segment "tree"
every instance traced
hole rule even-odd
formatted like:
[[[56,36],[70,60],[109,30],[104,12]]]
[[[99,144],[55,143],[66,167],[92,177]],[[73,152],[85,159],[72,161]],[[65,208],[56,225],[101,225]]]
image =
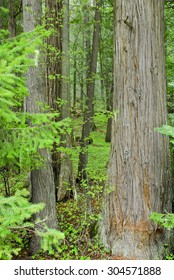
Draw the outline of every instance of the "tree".
[[[53,172],[52,168],[51,155],[47,149],[40,149],[40,158],[44,161],[44,165],[31,171],[31,188],[32,186],[31,194],[33,203],[44,202],[45,206],[44,210],[38,214],[36,214],[36,218],[38,218],[41,220],[46,220],[47,227],[54,228],[58,227],[56,212],[56,208],[55,189]],[[41,113],[42,111],[38,103],[46,103],[47,99],[46,90],[46,85],[45,81],[46,79],[45,66],[43,57],[38,59],[37,57],[41,51],[38,45],[38,50],[36,50],[36,58],[35,67],[30,67],[27,73],[26,77],[27,81],[27,85],[29,92],[29,96],[25,100],[24,104],[24,108],[25,112],[32,113]],[[31,1],[23,0],[23,23],[25,32],[30,32],[35,29],[38,24],[41,24],[42,10],[42,1]],[[35,236],[31,238],[30,247],[30,253],[33,254],[39,250],[40,246],[39,238]],[[37,225],[40,227],[41,223]]]
[[[20,26],[17,26],[20,24],[16,24],[19,22],[17,21],[21,22],[21,17],[19,20],[19,15],[22,14],[22,0],[9,0],[8,5],[9,12],[8,23],[8,28],[10,37],[15,37],[19,31],[22,31]]]
[[[2,15],[3,13],[2,12],[3,2],[4,1],[0,0],[0,29],[4,28],[3,27]]]
[[[70,73],[69,50],[69,0],[64,0],[62,4],[62,25],[63,23],[62,30],[62,35],[61,42],[62,46],[61,69],[61,75],[62,73],[61,82],[61,88],[60,97],[63,102],[61,109],[61,119],[64,119],[70,117]],[[64,147],[64,151],[60,153],[59,167],[59,171],[58,175],[59,177],[59,181],[57,195],[57,200],[59,201],[66,197],[69,193],[68,189],[72,188],[73,182],[72,161],[71,163],[70,157],[65,150],[71,148],[71,136],[68,134],[62,134],[61,141],[62,142],[61,146]]]
[[[9,12],[8,8],[8,4],[6,0],[0,0],[0,29],[6,29],[8,28],[8,24],[9,16],[8,17]]]
[[[71,56],[70,57],[71,65],[70,69],[74,71],[72,72],[73,78],[73,103],[74,109],[78,109],[80,104],[80,109],[83,113],[84,100],[86,89],[87,69],[89,69],[90,54],[91,48],[91,38],[93,22],[92,23],[93,15],[93,7],[89,6],[89,1],[80,0],[80,1],[73,0],[71,4],[70,15],[70,26],[71,24],[70,33],[70,52]]]
[[[148,219],[151,212],[158,212],[171,211],[171,193],[169,163],[169,152],[167,139],[154,130],[166,122],[166,97],[163,23],[164,1],[138,0],[132,1],[118,0],[114,2],[114,28],[115,34],[114,43],[115,47],[114,62],[114,115],[112,135],[112,142],[109,167],[108,171],[109,179],[109,184],[114,190],[104,196],[104,206],[102,231],[101,235],[104,243],[117,257],[131,259],[150,259],[161,258],[163,251],[163,244],[168,241],[164,231],[159,229]]]
[[[99,45],[100,26],[101,16],[101,9],[102,1],[101,0],[97,1],[96,0],[95,15],[94,20],[95,20],[94,24],[93,39],[92,46],[92,50],[91,54],[89,58],[90,63],[87,76],[87,92],[85,108],[84,115],[84,123],[82,129],[81,149],[79,157],[79,162],[78,171],[80,180],[83,179],[83,180],[87,180],[87,174],[86,169],[88,161],[88,157],[87,146],[88,148],[90,134],[93,123],[94,110],[93,106],[94,98],[95,76],[97,67],[97,61]]]
[[[54,108],[60,112],[60,116],[59,120],[62,120],[70,116],[70,100],[69,69],[69,4],[69,0],[59,1],[52,1],[46,0],[46,20],[48,28],[53,28],[54,32],[47,41],[48,45],[47,62],[47,84],[48,98],[50,106]],[[70,135],[62,134],[61,141],[61,147],[64,148],[64,151],[58,151],[58,147],[55,145],[53,149],[53,167],[56,190],[57,195],[57,200],[60,201],[65,198],[68,194],[68,189],[70,189],[72,182],[72,165],[70,159],[65,150],[71,146],[71,139]],[[57,103],[60,99],[62,103],[62,107]]]
[[[15,37],[16,35],[16,17],[15,13],[16,9],[15,7],[16,5],[15,1],[11,0],[10,0],[8,6],[9,4],[9,29],[10,37]]]
[[[111,125],[112,121],[113,101],[113,4],[108,1],[103,1],[102,14],[101,34],[100,35],[99,53],[100,61],[100,66],[101,88],[101,97],[103,102],[105,100],[106,105],[102,104],[106,106],[106,110],[108,115],[108,119],[106,132],[106,136],[105,141],[107,142],[111,142]]]
[[[113,83],[110,90],[110,93],[107,94],[107,111],[110,112],[110,116],[108,116],[107,126],[106,130],[106,134],[105,141],[107,142],[111,142],[111,136],[112,124],[112,120],[113,104]]]

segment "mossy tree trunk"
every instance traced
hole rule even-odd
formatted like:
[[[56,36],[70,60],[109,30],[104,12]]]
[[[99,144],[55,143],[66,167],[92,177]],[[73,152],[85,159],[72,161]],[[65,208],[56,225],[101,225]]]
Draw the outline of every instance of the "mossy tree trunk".
[[[112,129],[112,142],[109,167],[108,171],[109,185],[113,187],[113,192],[109,193],[104,196],[104,207],[102,233],[101,232],[103,242],[117,258],[138,259],[152,259],[161,258],[166,236],[164,231],[159,229],[150,221],[149,217],[152,212],[158,212],[171,211],[171,193],[170,182],[168,141],[166,137],[159,134],[154,129],[165,124],[167,115],[166,108],[165,56],[164,51],[163,20],[164,0],[114,0],[115,20],[114,26],[115,30],[115,36],[114,43],[115,47],[114,62],[114,110],[118,115],[115,114]]]

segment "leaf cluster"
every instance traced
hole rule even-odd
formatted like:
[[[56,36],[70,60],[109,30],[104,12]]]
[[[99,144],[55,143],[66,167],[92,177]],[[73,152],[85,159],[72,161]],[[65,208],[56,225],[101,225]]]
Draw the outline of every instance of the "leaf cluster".
[[[22,245],[22,237],[26,234],[28,229],[34,229],[34,224],[28,220],[32,217],[32,215],[38,212],[44,208],[44,204],[41,203],[36,205],[29,203],[27,197],[29,196],[29,192],[24,189],[22,190],[18,190],[15,195],[7,198],[7,197],[0,196],[0,259],[12,259],[13,255],[17,255],[21,249]]]
[[[167,213],[165,214],[153,212],[150,217],[150,219],[154,221],[157,224],[167,229],[169,229],[169,230],[174,228],[174,214],[172,213]]]
[[[28,94],[25,82],[25,74],[29,67],[34,67],[34,62],[33,57],[37,48],[44,45],[43,41],[46,36],[49,36],[50,31],[47,32],[43,27],[39,27],[31,33],[22,34],[14,39],[6,39],[1,31],[0,44],[0,131],[1,135],[0,142],[0,171],[2,176],[7,181],[7,171],[17,169],[21,172],[37,167],[44,163],[39,154],[39,149],[51,149],[54,143],[59,144],[60,140],[60,135],[66,132],[70,133],[70,119],[63,120],[59,122],[57,121],[59,114],[49,110],[49,108],[42,108],[41,113],[35,114],[23,113],[23,103],[24,99]],[[27,234],[29,230],[35,231],[35,225],[30,220],[34,214],[42,210],[44,206],[43,204],[32,205],[28,200],[29,193],[23,189],[17,190],[14,196],[8,197],[0,196],[0,259],[9,259],[18,254],[22,246],[23,237]],[[64,238],[63,234],[53,229],[44,228],[40,231],[34,232],[41,237],[43,250],[53,252],[53,247],[57,249],[58,240]]]
[[[14,196],[6,197],[0,196],[0,260],[10,260],[14,255],[18,255],[20,251],[23,246],[23,237],[29,234],[27,233],[32,231],[32,232],[40,237],[41,237],[41,249],[48,252],[49,254],[53,254],[56,248],[58,250],[60,245],[59,241],[64,239],[64,234],[57,230],[49,228],[44,225],[42,229],[38,230],[35,229],[35,223],[31,219],[33,215],[40,211],[44,208],[44,203],[33,204],[28,201],[29,193],[27,190],[23,189],[24,190],[17,190]]]
[[[8,170],[11,169],[17,168],[21,170],[27,167],[31,169],[39,166],[39,164],[43,164],[38,151],[45,148],[50,150],[53,146],[53,143],[60,144],[60,135],[64,133],[70,133],[70,119],[66,119],[58,122],[59,114],[52,111],[48,108],[41,108],[41,113],[34,114],[24,113],[23,110],[23,105],[24,99],[28,93],[26,85],[25,76],[28,67],[34,67],[33,55],[38,47],[42,46],[44,38],[50,35],[50,31],[45,31],[44,27],[39,27],[31,33],[22,34],[14,39],[9,39],[1,38],[0,53],[0,131],[1,135],[0,144],[0,155],[1,153],[0,166],[1,170],[8,166]],[[38,104],[42,107],[43,107],[43,104]]]

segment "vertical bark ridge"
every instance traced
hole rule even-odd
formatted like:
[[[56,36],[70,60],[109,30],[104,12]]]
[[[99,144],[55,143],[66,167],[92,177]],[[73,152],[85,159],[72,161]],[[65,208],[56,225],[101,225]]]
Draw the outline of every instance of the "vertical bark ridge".
[[[42,229],[43,225],[43,221],[49,228],[58,228],[58,224],[56,210],[56,204],[55,189],[51,158],[50,152],[46,149],[40,149],[39,154],[44,163],[45,164],[38,169],[31,170],[31,198],[33,203],[38,203],[42,202],[45,204],[45,208],[40,212],[35,215],[36,220],[39,219],[42,221],[38,224],[37,223],[35,228]],[[30,67],[27,72],[26,79],[27,86],[29,93],[24,102],[24,111],[33,114],[43,112],[37,102],[46,104],[47,99],[46,88],[46,75],[45,66],[41,58],[40,59],[37,67]],[[42,0],[35,1],[27,0],[23,0],[23,16],[24,32],[30,32],[36,28],[37,24],[41,24],[42,12]],[[30,254],[34,255],[33,254],[37,253],[40,248],[40,239],[36,236],[32,236],[30,242]],[[42,54],[39,55],[42,57]]]
[[[154,211],[158,212],[171,211],[171,206],[170,202],[169,165],[168,142],[166,138],[155,131],[155,127],[158,127],[166,123],[165,71],[164,52],[163,23],[163,1],[140,0],[130,1],[116,0],[115,3],[115,40],[114,83],[114,110],[118,112],[118,118],[113,120],[112,135],[112,140],[109,170],[109,184],[114,187],[114,191],[108,195],[105,195],[104,202],[105,206],[104,215],[104,223],[102,233],[102,238],[107,247],[110,248],[113,254],[123,256],[127,258],[149,259],[161,256],[162,245],[164,238],[163,234],[157,232],[155,226],[149,220],[150,213]]]

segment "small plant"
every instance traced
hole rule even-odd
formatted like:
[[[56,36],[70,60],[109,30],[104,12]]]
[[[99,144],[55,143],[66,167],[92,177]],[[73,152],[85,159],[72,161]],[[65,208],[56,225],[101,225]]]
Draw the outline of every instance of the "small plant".
[[[150,217],[150,219],[154,221],[156,223],[162,227],[166,228],[166,229],[170,230],[174,228],[174,214],[172,213],[168,213],[164,214],[153,212]]]
[[[150,219],[154,221],[157,224],[162,227],[166,228],[168,230],[173,230],[174,228],[174,215],[173,213],[169,213],[163,214],[154,212],[150,215]],[[171,245],[170,247],[168,244],[165,244],[164,247],[164,251],[165,257],[167,260],[171,260],[174,259],[174,255],[173,254],[170,250]]]
[[[1,156],[0,161],[0,252],[0,259],[12,259],[14,255],[18,255],[23,245],[23,237],[28,235],[28,233],[33,232],[40,237],[42,250],[52,254],[60,245],[59,240],[64,238],[64,234],[54,229],[47,228],[41,220],[42,228],[36,231],[35,225],[31,220],[33,215],[40,211],[44,208],[44,204],[31,204],[28,200],[29,192],[23,188],[23,174],[27,175],[32,170],[40,167],[44,162],[39,153],[39,149],[52,149],[54,143],[59,144],[61,133],[70,133],[70,119],[58,122],[54,120],[60,115],[52,111],[47,107],[42,108],[42,113],[34,114],[29,114],[22,111],[24,99],[28,93],[25,81],[26,76],[25,74],[29,66],[34,66],[35,61],[31,58],[35,55],[38,45],[42,45],[44,40],[50,33],[46,31],[42,26],[37,29],[27,34],[24,33],[13,39],[7,40],[1,31],[0,36],[0,114],[0,152]],[[38,105],[43,106],[43,104]]]
[[[16,191],[15,195],[7,198],[0,195],[0,260],[10,260],[14,255],[18,255],[23,246],[23,236],[27,235],[29,231],[33,231],[41,237],[41,247],[44,251],[48,251],[49,253],[53,253],[53,248],[56,248],[60,245],[59,240],[64,238],[64,234],[56,230],[47,228],[45,226],[44,231],[35,231],[35,225],[32,221],[30,221],[33,215],[34,214],[40,211],[44,208],[44,203],[37,204],[33,204],[28,201],[29,192],[26,189]]]
[[[166,256],[166,260],[174,260],[174,254],[172,253],[171,253]]]
[[[164,213],[166,214],[158,213],[155,212],[151,214],[150,219],[162,227],[166,228],[168,230],[173,230],[174,228],[174,213]],[[173,158],[174,147],[174,114],[170,114],[169,113],[168,118],[170,125],[163,125],[162,127],[158,128],[156,128],[156,132],[157,131],[164,135],[169,136],[170,142],[171,159],[172,158]],[[170,260],[174,259],[174,257],[173,253],[171,253],[168,244],[165,248],[166,252],[167,251],[165,255],[166,255],[166,259]],[[172,172],[173,170],[173,159],[172,160]]]
[[[86,205],[86,198],[84,194],[79,194],[77,202],[71,199],[65,202],[60,202],[58,209],[59,222],[60,230],[65,233],[65,237],[64,242],[59,249],[55,257],[56,259],[67,260],[74,259],[78,260],[99,259],[104,259],[108,258],[109,254],[99,241],[98,232],[98,222],[100,218],[100,209],[97,204],[93,210],[96,211],[91,214],[87,212]],[[93,201],[95,203],[99,203],[94,201]]]

